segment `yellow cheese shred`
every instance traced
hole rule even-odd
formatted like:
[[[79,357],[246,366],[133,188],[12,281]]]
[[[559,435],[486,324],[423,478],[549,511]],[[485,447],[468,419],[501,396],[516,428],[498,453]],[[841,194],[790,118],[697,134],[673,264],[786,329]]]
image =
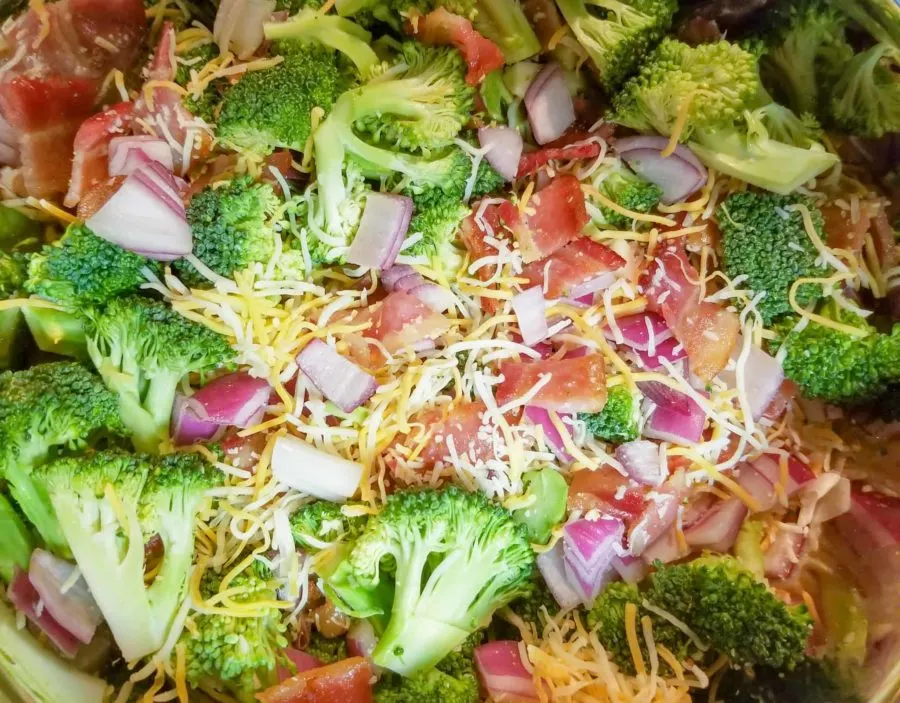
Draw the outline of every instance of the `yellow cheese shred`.
[[[629,647],[634,663],[637,672],[639,676],[646,676],[646,669],[639,643],[637,631],[637,606],[633,603],[628,603],[625,607],[625,618],[626,634]]]
[[[620,214],[635,220],[654,223],[669,227],[674,227],[677,223],[673,220],[668,218],[636,212],[624,208],[611,200],[598,190],[592,186],[582,184],[582,190],[592,198],[598,201],[606,207]]]

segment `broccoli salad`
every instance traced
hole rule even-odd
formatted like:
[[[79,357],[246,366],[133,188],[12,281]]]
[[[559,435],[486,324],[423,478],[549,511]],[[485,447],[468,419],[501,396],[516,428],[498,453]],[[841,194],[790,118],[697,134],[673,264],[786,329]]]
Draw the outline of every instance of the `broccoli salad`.
[[[890,0],[18,0],[0,4],[0,700],[15,703],[690,703],[896,703],[900,694],[900,101],[900,5]]]

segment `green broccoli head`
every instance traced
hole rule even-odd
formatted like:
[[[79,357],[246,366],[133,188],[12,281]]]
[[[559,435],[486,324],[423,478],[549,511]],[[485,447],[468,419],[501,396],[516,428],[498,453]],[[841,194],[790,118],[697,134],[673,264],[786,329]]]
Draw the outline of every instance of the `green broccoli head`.
[[[9,250],[14,247],[19,248],[31,249],[38,243],[38,239],[41,235],[43,227],[40,221],[32,219],[16,209],[2,205],[0,205],[0,245],[5,250]],[[0,18],[4,15],[0,9]]]
[[[543,633],[547,617],[555,617],[561,608],[538,571],[530,581],[527,592],[510,603],[508,607],[511,612],[531,627],[539,638]],[[520,639],[518,628],[513,630],[505,627],[497,633],[497,628],[501,626],[497,617],[491,625],[491,630],[497,634],[496,639]]]
[[[74,555],[77,565],[126,660],[132,661],[157,651],[162,645],[185,594],[193,555],[195,516],[208,490],[222,482],[222,474],[194,454],[159,457],[115,451],[103,451],[91,454],[61,458],[43,465],[36,472],[37,479],[46,490],[64,535]],[[144,545],[153,535],[159,535],[164,548],[157,574],[150,584],[145,584]]]
[[[202,119],[208,123],[214,124],[216,119],[216,110],[222,99],[222,95],[230,84],[226,78],[219,78],[210,82],[199,96],[188,95],[183,98],[183,103],[186,109],[193,115]],[[219,48],[214,41],[202,44],[177,55],[176,73],[174,82],[183,87],[187,87],[191,79],[191,71],[198,71],[211,60],[219,56]]]
[[[654,47],[670,28],[678,4],[673,0],[559,0],[558,5],[567,23],[578,41],[589,55],[603,87],[609,93],[615,90],[637,71],[643,57]]]
[[[8,482],[10,492],[51,551],[66,555],[70,552],[44,490],[33,478],[34,469],[64,448],[80,448],[99,439],[103,435],[125,435],[125,430],[119,417],[115,396],[106,389],[101,379],[77,362],[56,362],[32,367],[26,370],[0,374],[0,477]]]
[[[823,278],[831,273],[830,267],[818,261],[819,253],[806,231],[801,212],[793,208],[799,204],[809,209],[818,237],[825,239],[822,214],[810,198],[800,195],[780,195],[745,191],[731,195],[718,207],[716,219],[722,238],[724,271],[732,278],[743,275],[747,281],[738,287],[750,289],[752,296],[764,291],[765,295],[756,306],[766,326],[793,310],[789,300],[790,289],[797,279],[806,277]],[[797,302],[802,308],[820,299],[823,294],[821,286],[814,284],[799,285],[796,295]]]
[[[477,703],[480,699],[478,680],[472,673],[456,678],[437,669],[431,669],[407,677],[394,674],[383,677],[373,690],[373,700],[377,703],[421,703],[427,701],[440,701],[444,703]]]
[[[772,139],[795,146],[807,148],[819,142],[824,132],[818,120],[811,113],[804,113],[799,116],[789,109],[776,103],[770,103],[751,112],[749,120],[750,124],[760,123]]]
[[[886,134],[900,131],[900,49],[890,44],[879,44],[855,55],[842,65],[843,71],[834,86],[831,96],[829,115],[838,128],[854,136],[879,138]]]
[[[720,696],[731,703],[780,703],[788,700],[794,703],[861,703],[861,700],[831,663],[805,656],[792,670],[785,670],[768,667],[756,667],[751,670],[729,668],[720,681],[717,691]]]
[[[370,519],[365,530],[353,546],[349,559],[356,579],[363,584],[375,584],[391,576],[396,588],[389,623],[373,653],[373,662],[407,676],[434,665],[461,643],[474,631],[487,625],[494,611],[526,591],[534,566],[534,557],[523,528],[514,521],[509,513],[480,494],[472,494],[454,487],[441,490],[406,491],[393,494],[380,514]]]
[[[876,397],[900,380],[900,324],[895,324],[891,332],[880,332],[854,313],[839,308],[832,301],[825,304],[819,313],[832,320],[859,330],[859,334],[853,334],[821,325],[813,321],[797,332],[795,328],[799,320],[795,317],[787,317],[774,327],[777,337],[771,342],[772,351],[783,349],[784,358],[782,364],[788,378],[798,384],[804,396],[834,403],[855,403]]]
[[[347,540],[355,540],[362,532],[365,527],[367,519],[365,516],[349,517],[342,512],[341,505],[323,500],[319,500],[304,505],[291,515],[290,521],[292,534],[296,544],[305,550],[315,552],[332,546],[337,542]]]
[[[310,640],[303,650],[308,654],[316,658],[324,664],[330,664],[348,658],[348,654],[346,638],[341,637],[331,638],[327,638],[317,631],[313,631],[310,635]]]
[[[313,45],[306,45],[285,55],[283,62],[272,68],[248,73],[225,95],[217,123],[217,134],[220,140],[234,147],[267,154],[277,147],[303,151],[312,130],[312,112],[315,107],[328,113],[335,99],[346,89],[346,82],[339,69],[332,51]]]
[[[270,220],[280,201],[271,186],[265,183],[255,183],[251,177],[243,176],[216,187],[209,186],[193,197],[187,209],[187,218],[192,230],[194,245],[193,254],[216,273],[227,278],[257,263],[266,264],[275,252],[275,232]],[[208,287],[213,285],[186,260],[181,259],[175,262],[175,267],[182,279],[191,287]]]
[[[12,298],[19,294],[23,289],[24,284],[27,277],[28,261],[27,257],[23,255],[14,253],[0,252],[0,300]]]
[[[766,51],[760,66],[763,79],[778,99],[798,113],[819,114],[823,97],[828,91],[827,67],[841,54],[847,59],[854,52],[844,37],[844,29],[847,22],[846,16],[825,0],[793,0],[779,3],[767,16]]]
[[[633,172],[622,161],[617,163],[598,176],[594,183],[595,187],[608,198],[623,208],[641,213],[649,213],[658,205],[662,195],[662,188],[645,180]],[[602,215],[602,223],[611,227],[621,229],[630,228],[633,223],[632,219],[601,204],[598,209]]]
[[[31,554],[35,547],[32,532],[4,492],[0,492],[0,528],[3,532],[4,537],[0,544],[0,579],[8,584],[12,582],[17,568],[27,573],[29,567]]]
[[[229,599],[248,610],[248,614],[239,616],[222,613],[199,613],[191,617],[191,627],[185,629],[178,642],[185,647],[187,678],[190,685],[201,690],[223,690],[243,702],[252,703],[256,692],[275,683],[279,654],[288,645],[280,611],[270,604],[278,600],[270,571],[259,562],[254,562],[228,583]],[[222,575],[209,570],[204,573],[200,587],[202,596],[209,598],[221,592]]]
[[[622,443],[632,441],[639,437],[640,408],[640,397],[623,385],[610,388],[606,405],[599,413],[581,413],[578,418],[585,422],[588,432],[596,438],[602,441],[616,443]]]
[[[117,296],[138,291],[141,285],[147,282],[145,272],[160,273],[161,264],[126,250],[97,236],[82,223],[74,223],[68,227],[63,237],[54,243],[45,247],[31,258],[28,270],[28,279],[25,285],[28,292],[75,310],[88,306],[102,304]]]
[[[802,661],[813,622],[805,606],[788,606],[776,596],[735,558],[730,556],[705,556],[687,563],[659,568],[651,577],[646,596],[649,601],[686,623],[699,637],[740,667],[760,665],[789,669]]]
[[[136,447],[151,452],[158,451],[161,442],[168,437],[169,421],[178,383],[189,373],[209,372],[229,364],[234,359],[234,352],[226,338],[198,323],[188,320],[161,302],[137,296],[114,298],[103,309],[90,311],[86,325],[90,357],[109,388],[117,394],[122,420],[129,430]]]

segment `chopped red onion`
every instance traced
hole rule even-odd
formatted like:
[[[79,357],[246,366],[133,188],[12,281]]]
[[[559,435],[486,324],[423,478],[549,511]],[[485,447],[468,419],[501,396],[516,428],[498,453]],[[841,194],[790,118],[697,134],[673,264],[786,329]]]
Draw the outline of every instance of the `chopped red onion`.
[[[636,481],[643,484],[657,486],[661,484],[667,476],[667,467],[661,463],[659,445],[653,442],[645,440],[636,440],[619,445],[616,449],[616,457],[630,477]]]
[[[318,498],[334,502],[346,501],[356,492],[363,473],[363,465],[318,449],[299,438],[291,435],[282,435],[277,438],[274,445],[271,462],[273,474],[278,481],[290,487]]]
[[[575,460],[566,450],[564,441],[546,409],[535,406],[528,405],[524,407],[523,418],[531,424],[542,428],[544,437],[553,452],[560,461],[569,464]],[[572,416],[565,414],[558,415],[568,431],[568,427],[565,424],[565,419]]]
[[[623,556],[615,556],[612,561],[613,567],[619,575],[626,583],[635,584],[643,580],[647,575],[649,571],[648,565],[640,558],[628,555]]]
[[[44,633],[51,642],[67,657],[74,657],[80,646],[79,640],[56,620],[42,604],[41,597],[25,572],[16,567],[14,576],[6,592],[7,597],[15,608],[25,614],[28,619]]]
[[[575,301],[590,306],[593,302],[593,297],[594,293],[604,290],[613,284],[617,278],[616,272],[612,271],[607,271],[589,280],[574,286],[569,290],[568,297]]]
[[[649,438],[684,445],[694,445],[701,441],[706,420],[706,414],[702,407],[689,396],[682,394],[682,400],[677,403],[658,404],[651,414],[643,430],[643,435]]]
[[[616,554],[615,547],[621,544],[625,529],[621,519],[604,517],[597,520],[580,519],[569,523],[565,526],[563,534],[563,554],[568,580],[579,594],[584,605],[590,607],[601,591],[610,581],[615,573],[611,561]]]
[[[90,643],[98,626],[104,619],[85,582],[81,577],[73,578],[77,567],[69,562],[61,559],[42,549],[35,549],[32,553],[29,567],[28,578],[39,595],[44,608],[65,629],[83,643]]]
[[[170,261],[190,254],[193,246],[191,230],[186,220],[183,202],[153,167],[159,164],[149,163],[139,168],[126,178],[122,185],[97,212],[84,222],[95,234],[127,250],[140,253],[155,260]]]
[[[516,177],[519,162],[523,148],[523,140],[518,130],[510,127],[483,127],[478,130],[479,142],[482,148],[488,148],[484,157],[493,168],[508,182],[512,182]]]
[[[680,391],[660,381],[642,381],[637,384],[639,389],[646,399],[658,406],[662,406],[685,415],[690,415],[690,406],[684,402],[686,398],[692,403],[695,402]]]
[[[170,428],[170,433],[176,446],[184,446],[203,441],[213,440],[217,434],[223,432],[225,428],[217,423],[207,420],[201,419],[200,415],[205,413],[201,405],[189,397],[178,393],[174,401]]]
[[[276,671],[278,680],[283,681],[298,674],[323,666],[323,663],[315,657],[303,651],[289,647],[280,650],[290,661],[294,668],[284,666],[277,666]]]
[[[748,511],[746,506],[740,499],[732,498],[727,500],[719,501],[698,520],[684,531],[685,540],[689,546],[695,549],[707,550],[724,553],[730,550],[736,539]]]
[[[646,352],[650,346],[651,334],[655,346],[673,337],[673,332],[668,327],[661,316],[652,312],[644,312],[616,319],[616,324],[621,332],[625,344],[632,349]],[[614,340],[613,332],[608,328],[603,331],[608,339]]]
[[[381,282],[389,293],[394,291],[405,292],[413,295],[437,312],[444,312],[456,305],[456,299],[452,293],[441,286],[428,281],[410,266],[405,264],[396,264],[384,270],[381,275]]]
[[[659,136],[636,136],[617,140],[616,149],[621,158],[637,173],[647,180],[659,186],[663,191],[662,201],[667,204],[685,201],[689,197],[703,187],[707,179],[707,171],[701,161],[686,146],[678,145],[672,155],[665,157],[660,153],[668,147],[668,138]]]
[[[548,63],[532,82],[527,91],[524,100],[534,139],[540,146],[560,138],[575,121],[574,105],[562,70],[557,63]]]
[[[377,269],[386,269],[391,267],[399,253],[404,238],[407,233],[413,209],[413,203],[409,197],[391,194],[372,192],[367,195],[364,211],[355,237],[346,256],[347,262],[360,266]]]
[[[552,595],[563,610],[568,610],[580,604],[582,600],[581,594],[573,588],[566,573],[563,551],[563,541],[558,541],[553,548],[537,556],[537,565]]]
[[[221,376],[211,381],[195,392],[191,399],[191,405],[200,419],[212,421],[219,425],[232,426],[244,429],[258,423],[262,417],[271,395],[272,388],[265,379],[254,378],[246,372],[236,372]]]
[[[746,394],[750,412],[754,420],[758,420],[762,416],[781,387],[784,378],[784,374],[781,364],[773,357],[758,347],[751,344],[748,356],[743,368],[743,384]],[[720,375],[720,379],[730,388],[737,388],[737,368],[730,370],[725,370]],[[739,342],[732,354],[731,361],[737,364],[742,353],[743,344]]]
[[[643,513],[632,525],[628,533],[628,545],[632,556],[643,556],[645,550],[673,525],[677,518],[679,506],[681,505],[684,491],[671,486],[666,486],[650,491],[647,495],[647,503]]]
[[[539,696],[533,679],[523,664],[518,643],[514,641],[492,641],[478,646],[474,651],[474,658],[481,682],[490,700],[506,700],[511,701],[538,700]]]
[[[791,578],[805,554],[807,544],[807,540],[803,533],[784,529],[780,529],[766,551],[763,559],[765,575],[770,579],[787,580]]]
[[[670,527],[645,548],[641,555],[641,559],[648,565],[652,565],[654,562],[659,561],[666,564],[679,559],[686,555],[679,543],[674,527]]]
[[[231,48],[239,59],[248,59],[262,43],[264,38],[263,26],[275,10],[276,4],[275,0],[222,0],[216,14],[213,29],[215,40],[223,52]]]
[[[675,364],[686,358],[687,354],[683,345],[676,338],[672,337],[657,344],[652,356],[649,352],[637,349],[632,349],[633,353],[645,368],[652,371],[656,371],[663,367],[662,360],[664,359],[670,363]]]
[[[804,464],[793,456],[788,457],[787,485],[783,485],[779,457],[776,455],[764,454],[752,462],[752,466],[774,485],[781,484],[787,496],[791,496],[805,484],[815,479],[815,474]]]
[[[164,139],[143,135],[138,136],[123,136],[112,138],[109,147],[109,164],[108,168],[110,176],[128,176],[135,170],[150,161],[158,162],[165,168],[171,172],[174,168],[173,155],[170,147]]]
[[[734,474],[739,485],[751,496],[758,506],[757,512],[764,512],[774,507],[778,501],[774,486],[765,475],[756,470],[753,465],[744,463],[739,466]]]
[[[530,346],[545,340],[549,332],[545,315],[545,302],[541,286],[535,286],[512,297],[511,305],[516,315],[521,336],[525,345]]]
[[[408,276],[417,276],[418,274],[412,266],[405,264],[395,264],[381,272],[380,279],[382,284],[388,292],[393,292],[396,288],[397,283]]]
[[[378,385],[375,378],[355,364],[341,355],[333,348],[321,340],[315,339],[306,346],[298,355],[296,359],[299,367],[325,397],[345,412],[351,412],[364,403],[375,393]]]

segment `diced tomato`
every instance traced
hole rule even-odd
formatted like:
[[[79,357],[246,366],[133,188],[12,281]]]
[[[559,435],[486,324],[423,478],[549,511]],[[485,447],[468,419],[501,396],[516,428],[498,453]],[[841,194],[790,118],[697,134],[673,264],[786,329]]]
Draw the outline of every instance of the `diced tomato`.
[[[573,287],[593,279],[601,274],[621,268],[626,262],[622,257],[607,247],[584,236],[562,247],[545,259],[525,265],[521,276],[528,279],[530,286],[541,286],[547,299],[553,299],[566,296]]]
[[[391,354],[423,340],[435,340],[447,331],[450,323],[448,319],[428,306],[415,296],[401,291],[395,291],[386,296],[383,300],[377,302],[347,318],[348,322],[354,325],[371,322],[371,326],[360,333],[365,337],[379,340]]]
[[[575,507],[573,503],[579,495],[587,494],[597,499],[600,503],[599,507],[609,514],[619,518],[628,523],[634,522],[644,511],[646,502],[646,488],[638,485],[612,468],[606,467],[595,471],[583,470],[575,472],[570,487],[570,507]]]
[[[73,141],[80,125],[93,111],[97,84],[91,79],[35,78],[16,77],[0,83],[0,113],[17,134],[24,186],[28,195],[41,198],[51,198],[66,192],[72,167]]]
[[[517,240],[524,262],[528,263],[545,258],[581,235],[589,220],[579,182],[575,177],[568,173],[556,177],[545,187],[535,193],[527,204],[524,218],[520,216],[518,209],[511,202],[499,206],[501,218]]]
[[[131,132],[133,103],[129,102],[122,102],[111,107],[103,112],[96,114],[84,121],[75,136],[72,172],[68,190],[64,202],[67,207],[75,207],[86,192],[109,178],[108,165],[109,144],[113,138]]]
[[[452,46],[459,50],[467,64],[466,82],[470,85],[478,85],[488,73],[504,66],[505,61],[502,52],[494,43],[476,31],[469,19],[450,13],[441,6],[426,15],[414,19],[410,24],[414,34],[424,43],[431,45]]]
[[[693,373],[703,380],[710,380],[725,367],[737,342],[740,326],[737,315],[714,303],[700,301],[698,274],[689,261],[681,245],[672,242],[656,255],[645,275],[646,294],[651,311],[659,312],[678,340],[685,348]]]
[[[257,694],[256,699],[264,703],[369,703],[373,700],[371,687],[372,671],[368,661],[361,657],[354,657],[328,665],[305,671]]]
[[[529,400],[527,404],[559,412],[599,412],[605,406],[607,395],[604,357],[598,354],[590,354],[577,358],[520,362],[504,362],[499,369],[504,379],[497,388],[496,400],[499,407],[524,396],[542,379],[549,376],[549,381]]]
[[[460,236],[463,243],[470,255],[470,261],[474,262],[487,256],[493,256],[497,255],[497,249],[490,245],[485,240],[489,233],[482,229],[475,215],[480,209],[477,203],[473,208],[473,213],[463,221],[460,231]],[[493,237],[500,240],[508,240],[508,235],[500,219],[500,212],[496,204],[485,208],[482,216],[484,221],[491,229]],[[492,314],[501,308],[500,300],[486,296],[481,296],[480,301],[482,310],[487,313]],[[494,274],[495,266],[483,266],[477,270],[476,275],[481,281],[488,281]],[[499,289],[495,283],[488,287],[493,290]]]
[[[604,124],[595,132],[572,129],[558,139],[553,141],[534,151],[523,153],[519,162],[517,176],[519,178],[535,173],[551,161],[570,161],[597,157],[602,149],[598,140],[589,141],[593,136],[604,140],[612,134],[612,126]]]
[[[485,420],[486,407],[482,401],[457,403],[447,412],[440,409],[428,411],[417,418],[415,422],[422,422],[428,429],[430,439],[420,455],[427,466],[431,467],[451,456],[450,445],[457,456],[465,455],[471,463],[482,462],[495,457],[493,447]]]
[[[163,85],[150,89],[151,101],[146,100],[146,90],[142,90],[135,106],[135,116],[140,118],[144,124],[148,125],[154,135],[166,138],[171,146],[176,173],[183,173],[187,165],[184,158],[184,145],[191,144],[190,160],[200,160],[209,153],[212,145],[212,135],[209,129],[184,106],[181,94],[170,87]],[[175,57],[176,34],[174,26],[170,21],[163,25],[159,42],[147,70],[149,80],[154,81],[170,82],[174,80],[177,68]]]

